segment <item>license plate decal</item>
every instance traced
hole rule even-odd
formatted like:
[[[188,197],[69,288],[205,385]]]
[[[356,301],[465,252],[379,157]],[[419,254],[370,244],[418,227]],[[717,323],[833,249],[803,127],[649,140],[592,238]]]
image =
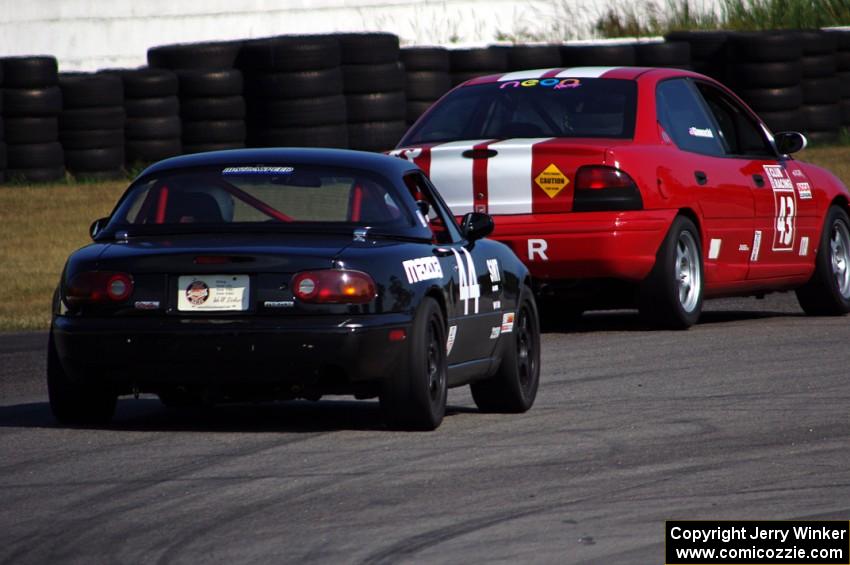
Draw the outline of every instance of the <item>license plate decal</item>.
[[[177,301],[178,311],[200,312],[219,311],[244,311],[248,309],[249,289],[249,275],[192,275],[178,277]]]

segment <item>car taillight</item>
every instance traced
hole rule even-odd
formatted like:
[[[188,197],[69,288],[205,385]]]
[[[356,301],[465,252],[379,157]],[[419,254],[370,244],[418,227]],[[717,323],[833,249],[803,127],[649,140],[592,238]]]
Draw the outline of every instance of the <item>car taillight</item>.
[[[612,167],[594,165],[580,167],[576,173],[575,180],[573,211],[615,211],[638,210],[643,208],[642,198],[639,189],[631,177],[623,171]]]
[[[125,273],[91,271],[77,274],[70,280],[65,289],[65,301],[70,305],[77,305],[87,303],[100,303],[121,302],[127,299],[132,293],[134,285],[132,277]]]
[[[329,269],[298,273],[292,280],[292,288],[295,297],[303,302],[314,303],[341,304],[364,304],[370,302],[376,296],[376,287],[372,278],[364,272],[348,270]]]

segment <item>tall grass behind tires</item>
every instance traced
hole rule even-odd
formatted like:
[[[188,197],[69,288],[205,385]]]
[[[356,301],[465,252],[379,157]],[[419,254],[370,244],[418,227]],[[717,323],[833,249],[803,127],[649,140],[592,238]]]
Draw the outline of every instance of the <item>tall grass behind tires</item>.
[[[89,243],[88,228],[93,220],[108,215],[127,183],[123,180],[95,183],[54,184],[34,186],[14,185],[0,187],[0,331],[18,331],[44,329],[49,326],[51,297],[65,261],[70,252]]]

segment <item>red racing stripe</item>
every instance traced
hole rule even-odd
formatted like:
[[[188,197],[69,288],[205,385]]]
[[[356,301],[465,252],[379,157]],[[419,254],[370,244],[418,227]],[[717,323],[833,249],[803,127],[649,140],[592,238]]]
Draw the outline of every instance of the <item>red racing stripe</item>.
[[[488,173],[487,171],[489,158],[477,158],[473,160],[473,205],[474,211],[479,212],[486,213],[488,209]],[[486,150],[490,142],[489,141],[473,146],[473,152],[482,151]]]

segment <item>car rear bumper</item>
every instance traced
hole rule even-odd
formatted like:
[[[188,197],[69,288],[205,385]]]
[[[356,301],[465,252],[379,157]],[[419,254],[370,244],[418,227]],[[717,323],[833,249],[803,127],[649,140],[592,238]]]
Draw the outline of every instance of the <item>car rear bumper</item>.
[[[505,216],[496,216],[496,229],[491,237],[510,246],[529,268],[537,281],[594,278],[610,278],[638,281],[644,279],[654,266],[657,252],[673,220],[678,212],[674,210],[642,210],[623,212],[593,212]]]
[[[58,316],[54,318],[52,333],[57,352],[63,365],[73,378],[106,380],[118,386],[130,386],[149,391],[175,385],[197,385],[201,386],[273,383],[287,383],[305,385],[353,383],[380,379],[394,374],[407,355],[408,341],[389,341],[389,330],[401,328],[409,331],[410,317],[398,314],[376,316],[276,318],[257,319],[113,318],[77,318]]]

